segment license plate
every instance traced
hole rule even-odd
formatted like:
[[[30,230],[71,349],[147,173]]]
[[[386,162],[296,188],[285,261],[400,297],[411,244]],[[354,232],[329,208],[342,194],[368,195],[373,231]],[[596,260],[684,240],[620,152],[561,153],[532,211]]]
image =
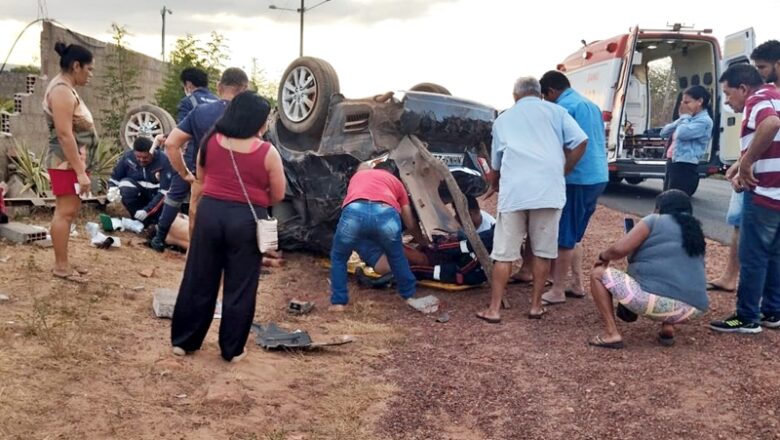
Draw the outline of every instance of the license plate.
[[[448,166],[460,166],[463,164],[464,154],[440,153],[432,153],[432,155],[443,162]]]

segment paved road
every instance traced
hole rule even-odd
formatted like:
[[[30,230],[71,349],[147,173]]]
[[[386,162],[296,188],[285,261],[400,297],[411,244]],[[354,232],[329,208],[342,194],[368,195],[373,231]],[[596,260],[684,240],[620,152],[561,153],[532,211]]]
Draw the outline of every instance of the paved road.
[[[700,219],[706,236],[722,243],[728,243],[730,239],[731,227],[725,223],[725,216],[731,194],[731,187],[725,180],[710,178],[700,180],[699,188],[693,197],[694,215]],[[613,209],[639,216],[643,216],[653,211],[655,197],[662,191],[662,181],[657,179],[650,179],[638,185],[623,183],[619,185],[610,185],[600,199],[600,203]],[[623,225],[616,225],[617,228]]]

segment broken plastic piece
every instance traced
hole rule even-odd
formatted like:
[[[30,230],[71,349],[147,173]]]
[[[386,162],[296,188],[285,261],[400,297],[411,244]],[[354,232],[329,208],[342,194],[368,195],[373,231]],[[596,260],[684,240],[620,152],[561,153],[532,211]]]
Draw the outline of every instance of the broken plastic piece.
[[[293,299],[289,302],[287,312],[296,315],[301,315],[309,313],[314,307],[314,303],[307,301],[301,301]]]

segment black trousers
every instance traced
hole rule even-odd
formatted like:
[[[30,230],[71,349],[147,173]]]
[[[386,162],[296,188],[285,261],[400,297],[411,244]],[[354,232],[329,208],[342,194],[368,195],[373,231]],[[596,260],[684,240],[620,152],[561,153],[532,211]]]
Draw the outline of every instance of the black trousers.
[[[688,196],[692,196],[698,188],[699,181],[699,177],[696,164],[681,162],[673,162],[669,159],[666,164],[666,174],[664,182],[664,190],[673,189],[683,190]]]
[[[212,321],[221,281],[224,275],[223,286],[222,317],[219,329],[219,344],[223,359],[230,360],[243,352],[250,330],[255,310],[257,288],[262,256],[257,246],[255,221],[247,204],[218,200],[205,195],[200,202],[183,277],[174,311],[171,332],[172,345],[194,352],[200,348]],[[266,209],[255,205],[256,214],[265,219]]]

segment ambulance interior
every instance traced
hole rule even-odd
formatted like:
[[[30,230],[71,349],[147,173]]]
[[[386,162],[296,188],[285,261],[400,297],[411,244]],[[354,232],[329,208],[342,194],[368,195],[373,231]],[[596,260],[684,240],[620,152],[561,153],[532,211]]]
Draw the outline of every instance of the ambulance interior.
[[[620,158],[643,160],[665,160],[665,151],[668,139],[660,138],[661,128],[679,117],[679,108],[683,91],[688,87],[694,85],[703,85],[714,98],[717,82],[715,66],[715,48],[712,43],[700,40],[666,39],[664,40],[638,40],[633,58],[632,69],[627,86],[625,105],[621,120],[621,134],[622,148],[618,149]],[[715,103],[713,98],[709,108],[710,116],[717,120],[714,116]],[[709,160],[712,141],[702,160]]]

